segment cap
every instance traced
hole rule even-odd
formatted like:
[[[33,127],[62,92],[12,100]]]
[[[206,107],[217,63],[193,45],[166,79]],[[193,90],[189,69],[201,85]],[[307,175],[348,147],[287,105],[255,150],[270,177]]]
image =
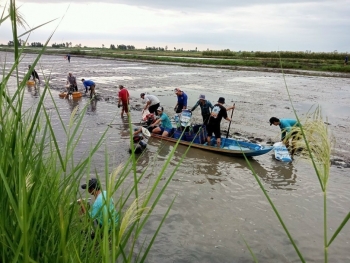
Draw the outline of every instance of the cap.
[[[276,122],[280,122],[280,120],[279,119],[275,117],[271,117],[269,121],[270,122],[270,126]]]
[[[224,104],[225,102],[225,98],[221,97],[218,99],[218,103],[220,103]]]
[[[205,95],[200,95],[198,99],[201,100],[205,100]]]
[[[100,185],[97,179],[95,178],[91,178],[88,183],[88,185],[86,184],[81,185],[81,188],[84,189],[91,188],[96,189],[100,189]]]
[[[140,96],[141,97],[145,95],[145,93],[141,93]]]
[[[161,107],[160,105],[157,109],[157,111],[162,111],[163,113],[164,109],[162,106]]]

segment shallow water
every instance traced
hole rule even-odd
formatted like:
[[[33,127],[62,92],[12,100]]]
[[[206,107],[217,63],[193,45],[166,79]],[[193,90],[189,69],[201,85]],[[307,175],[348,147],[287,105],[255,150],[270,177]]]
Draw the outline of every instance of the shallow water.
[[[181,87],[189,96],[189,105],[193,105],[201,93],[214,103],[220,96],[225,97],[227,104],[236,103],[230,134],[252,139],[261,138],[263,143],[278,140],[279,127],[270,127],[268,121],[271,116],[284,117],[293,117],[281,74],[270,73],[159,65],[111,60],[91,59],[72,57],[70,65],[62,56],[44,56],[36,68],[41,77],[42,73],[41,66],[50,79],[51,91],[64,122],[68,123],[71,111],[77,104],[81,108],[87,104],[88,109],[82,126],[83,134],[74,157],[80,159],[105,130],[110,122],[117,123],[107,133],[106,145],[111,169],[129,158],[128,150],[129,137],[128,126],[120,118],[116,103],[117,85],[122,84],[128,88],[132,97],[132,121],[139,122],[141,113],[137,110],[142,104],[139,98],[140,92],[148,92],[158,96],[167,113],[171,114],[177,100],[172,92],[175,87]],[[244,238],[257,256],[259,262],[299,262],[297,255],[244,160],[191,149],[168,187],[144,232],[144,237],[152,235],[172,199],[176,197],[173,207],[160,232],[148,257],[148,262],[253,262],[244,242]],[[323,198],[317,178],[310,164],[297,157],[292,164],[279,163],[269,154],[251,159],[251,164],[275,203],[298,246],[308,262],[320,262],[323,258]],[[349,159],[350,144],[348,139],[349,125],[350,79],[285,75],[297,111],[302,117],[313,103],[320,103],[337,140],[334,156],[338,161],[331,168],[328,190],[328,217],[329,239],[349,211],[350,207],[350,183],[349,168],[345,168]],[[84,97],[76,102],[58,98],[59,89],[63,89],[68,71],[78,78],[94,79],[102,99],[91,103]],[[139,188],[146,189],[149,182],[154,180],[174,145],[151,139],[146,154],[138,160],[138,171],[149,165],[146,175]],[[329,262],[350,262],[350,227],[349,223],[329,248]],[[92,171],[104,172],[105,145],[94,155]],[[185,147],[179,145],[163,179],[168,178],[185,151]],[[36,90],[28,87],[25,97],[27,108],[37,102],[42,88]],[[54,126],[63,145],[64,139],[60,124],[54,114],[52,101],[46,97],[45,107],[52,110]],[[26,55],[21,64],[21,73],[25,73],[28,65],[34,60],[34,55]],[[195,111],[195,119],[200,120],[200,109]],[[6,54],[0,52],[1,64]],[[223,120],[223,129],[228,128]],[[14,89],[14,79],[10,88]],[[82,89],[81,81],[78,88]]]

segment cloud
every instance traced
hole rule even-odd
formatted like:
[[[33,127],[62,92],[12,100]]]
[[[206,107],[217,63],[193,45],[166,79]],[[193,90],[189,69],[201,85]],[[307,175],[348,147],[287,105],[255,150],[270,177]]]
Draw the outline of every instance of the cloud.
[[[172,7],[173,3],[154,1],[147,2],[148,7],[140,7],[136,6],[140,2],[133,0],[123,4],[115,4],[100,2],[81,4],[77,1],[71,3],[67,12],[68,4],[52,4],[47,1],[43,4],[25,4],[20,8],[32,27],[58,16],[65,16],[51,42],[67,42],[80,43],[87,46],[97,46],[115,44],[130,44],[142,48],[146,46],[164,46],[188,49],[198,48],[205,49],[258,50],[270,51],[275,50],[283,50],[298,51],[302,50],[323,51],[347,51],[350,40],[350,35],[346,34],[350,20],[350,0],[306,2],[302,1],[278,1],[279,5],[273,0],[267,2],[253,1],[241,1],[245,3],[235,6],[236,1],[205,1],[184,1],[176,2],[177,7]],[[57,23],[44,27],[31,35],[30,41],[37,41],[44,42]],[[0,42],[5,43],[11,38],[10,34],[2,34],[4,28],[0,28]],[[217,7],[209,9],[214,2]],[[40,10],[40,15],[31,15]],[[194,8],[193,12],[187,8]],[[167,8],[161,9],[164,4]]]
[[[253,6],[258,5],[280,5],[289,4],[308,3],[312,3],[319,4],[323,2],[332,2],[334,3],[338,1],[322,0],[315,0],[311,1],[299,0],[249,0],[241,1],[243,0],[190,0],[192,1],[186,0],[169,1],[159,0],[150,0],[146,1],[142,0],[100,0],[99,3],[122,4],[133,6],[141,8],[145,8],[167,10],[173,10],[185,12],[191,11],[196,13],[199,12],[216,12],[222,10],[233,9],[241,7]],[[62,3],[81,4],[85,4],[96,3],[96,1],[90,0],[76,0],[72,1],[64,0],[23,0],[20,2],[27,3],[41,3],[45,4],[50,3]]]

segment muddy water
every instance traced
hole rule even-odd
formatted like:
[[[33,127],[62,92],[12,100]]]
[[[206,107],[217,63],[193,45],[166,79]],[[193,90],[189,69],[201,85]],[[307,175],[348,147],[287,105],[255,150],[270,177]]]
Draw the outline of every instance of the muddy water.
[[[41,67],[50,79],[51,91],[64,121],[67,125],[72,109],[76,106],[89,106],[82,125],[83,135],[75,155],[78,160],[99,137],[111,121],[116,124],[108,131],[106,142],[111,168],[127,160],[128,138],[127,124],[120,119],[119,110],[116,105],[117,85],[122,84],[129,88],[132,98],[132,119],[136,122],[140,120],[140,92],[148,92],[158,96],[167,113],[171,115],[176,99],[172,91],[176,87],[182,88],[189,96],[189,104],[193,106],[199,94],[205,94],[213,103],[221,96],[225,97],[228,104],[236,103],[230,134],[264,143],[278,140],[278,127],[269,127],[268,120],[271,116],[284,117],[293,117],[282,76],[274,73],[251,72],[163,65],[155,65],[131,62],[72,57],[70,65],[62,56],[43,56],[37,70],[42,77]],[[171,201],[176,196],[174,205],[157,238],[148,258],[148,262],[252,262],[252,258],[244,243],[245,239],[261,262],[299,262],[297,256],[244,160],[222,156],[191,149],[167,189],[144,232],[145,237],[152,234]],[[299,248],[308,262],[320,262],[323,258],[323,223],[322,196],[316,175],[308,163],[297,157],[293,164],[283,164],[274,160],[271,153],[253,159],[251,163],[278,208]],[[348,138],[350,107],[350,79],[342,78],[311,77],[296,75],[286,75],[286,80],[297,111],[302,117],[312,104],[318,103],[322,106],[330,127],[337,140],[328,188],[328,227],[330,237],[350,210],[350,178],[348,165],[350,146]],[[63,86],[68,72],[72,72],[78,78],[92,79],[96,84],[101,100],[90,103],[85,97],[75,102],[57,98],[59,91]],[[150,139],[147,154],[138,161],[139,172],[149,163],[146,175],[139,186],[145,190],[149,182],[154,180],[162,165],[172,149],[173,145]],[[347,225],[329,249],[329,262],[350,262],[350,225]],[[93,158],[93,168],[102,173],[104,169],[105,146],[101,148]],[[163,179],[168,177],[187,148],[179,146]],[[27,106],[36,104],[42,91],[38,91],[29,88],[25,94]],[[60,125],[52,110],[54,126],[63,144],[64,138]],[[20,66],[23,74],[35,56],[27,55]],[[53,104],[48,97],[45,102],[46,109],[53,109]],[[195,118],[200,121],[200,111],[196,110]],[[5,54],[0,54],[2,64]]]

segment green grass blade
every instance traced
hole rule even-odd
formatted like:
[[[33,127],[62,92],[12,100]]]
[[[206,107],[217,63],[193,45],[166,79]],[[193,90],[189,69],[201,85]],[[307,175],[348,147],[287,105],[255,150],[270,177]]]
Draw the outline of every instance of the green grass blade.
[[[254,253],[247,242],[246,241],[244,237],[243,237],[241,233],[239,233],[244,242],[252,257],[255,263],[258,263],[258,261]]]
[[[261,182],[258,177],[251,164],[243,152],[243,154],[245,159],[247,164],[248,164],[249,168],[252,172],[252,173],[260,187],[260,188],[265,196],[276,215],[283,228],[287,235],[294,248],[298,255],[300,260],[305,263],[306,262],[304,258],[298,248],[288,229],[278,211],[274,204],[270,198],[266,190]]]
[[[149,244],[146,249],[144,254],[140,262],[143,263],[145,261],[148,254],[154,242],[156,237],[159,232],[159,231],[165,220],[170,211],[171,207],[172,207],[176,197],[174,197],[174,198],[169,206],[160,223]]]
[[[18,38],[19,38],[27,34],[28,34],[33,31],[45,25],[57,20],[59,18],[54,18],[56,19],[53,19],[40,25],[33,28],[29,30],[18,36]]]
[[[350,212],[349,212],[340,225],[335,232],[330,240],[327,245],[328,248],[334,240],[341,231],[344,226],[346,225],[350,218]]]

